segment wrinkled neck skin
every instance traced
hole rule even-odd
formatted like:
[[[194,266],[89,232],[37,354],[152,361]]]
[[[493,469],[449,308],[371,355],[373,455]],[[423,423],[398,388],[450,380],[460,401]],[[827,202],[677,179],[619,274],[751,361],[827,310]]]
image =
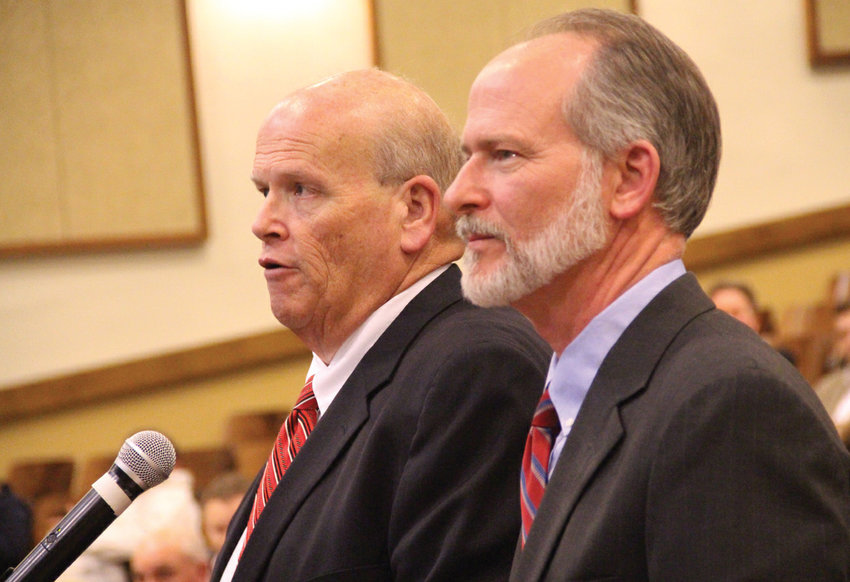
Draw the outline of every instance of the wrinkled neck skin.
[[[463,243],[457,240],[439,242],[433,240],[425,248],[413,255],[400,253],[396,260],[376,256],[375,261],[387,261],[386,277],[380,281],[372,281],[367,289],[359,290],[362,296],[356,303],[356,309],[333,317],[327,317],[305,329],[292,330],[299,339],[327,365],[345,341],[379,308],[393,297],[405,290],[431,272],[460,258],[463,251]]]

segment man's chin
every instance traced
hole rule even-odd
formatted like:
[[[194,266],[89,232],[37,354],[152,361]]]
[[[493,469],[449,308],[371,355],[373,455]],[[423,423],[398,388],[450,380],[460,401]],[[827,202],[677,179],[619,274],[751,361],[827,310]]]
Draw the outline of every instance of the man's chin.
[[[499,296],[489,292],[478,285],[474,284],[469,284],[468,280],[462,280],[462,289],[464,298],[475,305],[481,307],[498,307],[506,305]]]
[[[461,284],[464,297],[473,304],[482,307],[495,307],[508,306],[510,298],[506,296],[505,289],[498,272],[482,273],[478,266],[472,266],[463,272]]]
[[[476,279],[487,278],[497,276],[497,271],[504,268],[504,258],[494,259],[491,257],[486,258],[480,253],[467,248],[461,259],[461,265],[463,273],[475,277]]]

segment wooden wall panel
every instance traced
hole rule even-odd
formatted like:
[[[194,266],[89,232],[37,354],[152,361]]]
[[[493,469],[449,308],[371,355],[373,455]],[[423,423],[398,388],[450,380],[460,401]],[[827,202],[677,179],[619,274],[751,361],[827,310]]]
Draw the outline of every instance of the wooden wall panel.
[[[51,248],[58,251],[81,246],[133,246],[158,241],[199,241],[206,234],[184,3],[180,0],[143,0],[132,2],[104,2],[100,0],[0,0],[3,43],[3,85],[7,87],[0,96],[5,119],[0,147],[11,154],[3,162],[4,181],[0,185],[0,245],[8,254]]]
[[[0,5],[0,146],[4,150],[0,158],[0,244],[23,243],[35,232],[45,242],[56,242],[60,237],[61,225],[56,144],[51,137],[55,123],[55,113],[52,107],[49,54],[44,50],[48,36],[46,15],[43,10],[34,9],[35,3],[1,0]]]

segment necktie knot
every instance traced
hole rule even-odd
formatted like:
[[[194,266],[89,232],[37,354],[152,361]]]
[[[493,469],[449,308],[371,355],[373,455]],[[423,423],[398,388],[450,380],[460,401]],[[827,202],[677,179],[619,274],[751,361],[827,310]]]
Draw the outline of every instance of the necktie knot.
[[[548,430],[556,434],[560,429],[560,424],[558,416],[549,394],[548,387],[544,392],[536,408],[532,421],[532,426]]]
[[[318,411],[318,405],[313,392],[313,380],[314,376],[311,375],[307,380],[301,390],[295,404],[294,409],[297,410],[313,410]]]

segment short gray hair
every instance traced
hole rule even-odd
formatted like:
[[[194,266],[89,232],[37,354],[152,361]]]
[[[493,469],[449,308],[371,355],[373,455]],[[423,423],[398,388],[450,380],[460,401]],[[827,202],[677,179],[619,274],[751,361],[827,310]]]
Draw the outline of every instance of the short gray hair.
[[[370,68],[343,72],[292,93],[286,101],[306,99],[311,95],[317,100],[313,106],[319,108],[328,116],[345,119],[357,127],[355,131],[363,141],[357,147],[364,147],[363,156],[372,164],[375,179],[383,185],[399,185],[418,175],[431,176],[443,192],[452,183],[464,160],[459,137],[440,108],[427,93],[408,80],[377,68]],[[329,100],[339,98],[330,105],[341,110],[327,110]]]
[[[655,206],[670,229],[689,237],[701,222],[708,207],[716,180],[721,152],[720,120],[715,101],[704,78],[691,58],[666,36],[637,16],[607,10],[587,9],[565,13],[543,21],[532,30],[531,38],[563,33],[572,33],[595,40],[599,45],[571,95],[565,96],[564,111],[566,121],[581,141],[610,159],[635,140],[646,139],[658,150],[661,167],[655,193]]]
[[[444,114],[430,96],[406,80],[382,72],[388,82],[397,83],[397,90],[409,94],[409,100],[402,102],[395,100],[385,102],[382,122],[378,125],[375,137],[374,161],[378,180],[383,184],[400,184],[417,175],[426,175],[433,178],[443,193],[450,186],[464,161],[459,138]]]

